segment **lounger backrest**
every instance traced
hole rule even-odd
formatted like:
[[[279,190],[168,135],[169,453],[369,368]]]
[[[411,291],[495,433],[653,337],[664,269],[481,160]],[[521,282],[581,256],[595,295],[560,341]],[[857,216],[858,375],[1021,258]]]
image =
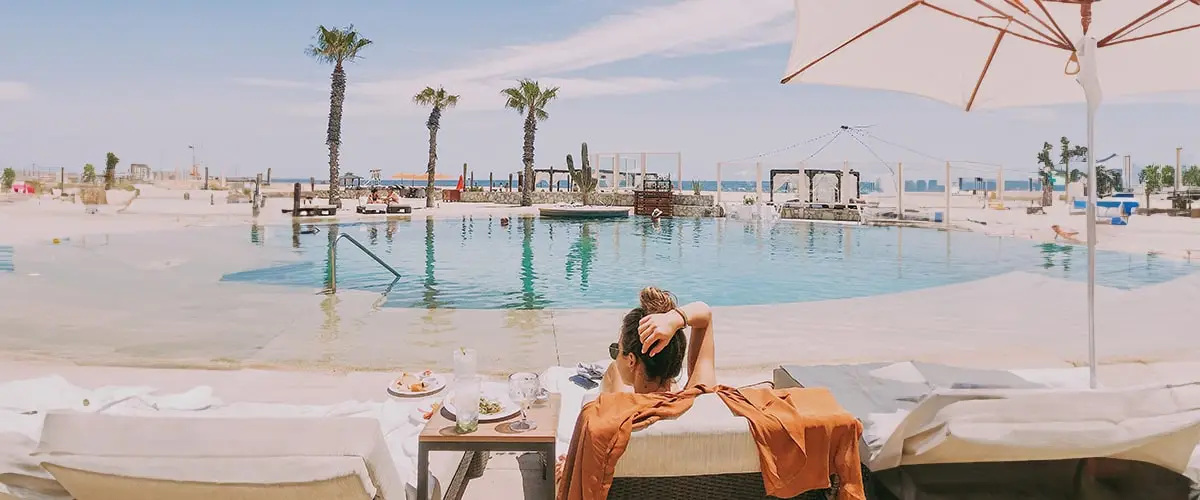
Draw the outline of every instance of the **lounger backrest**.
[[[292,498],[397,499],[405,496],[405,486],[390,455],[377,420],[364,418],[244,418],[222,417],[148,417],[66,412],[48,413],[36,453],[43,465],[79,500],[94,498],[227,498],[272,500]]]
[[[717,394],[705,394],[697,397],[692,408],[677,419],[660,421],[644,429],[634,432],[626,449],[616,466],[614,477],[667,477],[760,472],[757,448],[746,418],[733,415]]]

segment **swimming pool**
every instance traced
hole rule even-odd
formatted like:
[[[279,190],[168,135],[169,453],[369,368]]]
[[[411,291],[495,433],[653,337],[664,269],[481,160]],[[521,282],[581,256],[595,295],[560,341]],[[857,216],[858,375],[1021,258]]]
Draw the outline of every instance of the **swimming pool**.
[[[668,219],[656,224],[644,218],[604,221],[562,221],[522,217],[502,226],[499,217],[477,216],[458,219],[416,218],[381,222],[315,226],[319,232],[309,235],[299,226],[252,226],[248,243],[270,254],[270,265],[224,274],[220,280],[306,288],[319,291],[330,287],[329,246],[340,233],[349,234],[401,273],[398,279],[348,242],[338,244],[336,285],[339,290],[354,289],[385,294],[384,306],[408,308],[509,309],[616,308],[632,306],[641,287],[652,284],[721,306],[785,303],[873,296],[972,281],[1018,270],[1078,281],[1086,279],[1086,249],[959,232],[790,222],[762,225],[719,219]],[[1099,252],[1097,260],[1098,285],[1126,289],[1164,282],[1194,271],[1189,264],[1145,255]]]

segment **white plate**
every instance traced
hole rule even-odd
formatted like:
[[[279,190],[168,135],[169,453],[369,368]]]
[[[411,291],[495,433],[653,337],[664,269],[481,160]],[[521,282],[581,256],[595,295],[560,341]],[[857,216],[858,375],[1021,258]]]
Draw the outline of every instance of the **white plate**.
[[[487,415],[480,414],[479,422],[494,422],[504,420],[512,417],[520,413],[520,407],[517,403],[513,402],[508,394],[508,387],[507,383],[486,382],[482,384],[481,391],[482,397],[488,399],[499,402],[502,406],[501,411],[495,414]],[[455,394],[452,390],[446,397],[444,401],[443,409],[449,413],[452,419],[457,413],[453,402]]]
[[[419,397],[429,395],[440,391],[446,387],[446,380],[444,376],[435,373],[427,377],[422,378],[427,387],[424,391],[411,391],[406,387],[402,387],[397,383],[401,377],[394,379],[390,384],[388,388],[389,393],[397,396],[408,397]]]

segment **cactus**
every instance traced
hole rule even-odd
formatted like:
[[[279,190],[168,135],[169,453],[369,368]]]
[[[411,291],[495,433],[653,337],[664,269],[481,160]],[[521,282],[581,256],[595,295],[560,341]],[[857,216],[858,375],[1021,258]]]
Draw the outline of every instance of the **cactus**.
[[[594,175],[590,165],[588,154],[587,144],[583,143],[581,149],[581,168],[577,170],[574,165],[573,157],[568,153],[566,160],[569,174],[573,182],[581,194],[582,201],[584,205],[590,205],[591,194],[595,191],[598,181]]]

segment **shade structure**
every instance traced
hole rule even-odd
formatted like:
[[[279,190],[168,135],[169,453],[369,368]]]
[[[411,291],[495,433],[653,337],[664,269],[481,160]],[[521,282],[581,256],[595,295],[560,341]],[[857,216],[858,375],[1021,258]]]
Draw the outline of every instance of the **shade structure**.
[[[1071,59],[1084,33],[1081,11],[1090,4],[1091,18],[1087,34],[1097,39],[1100,76],[1107,97],[1200,89],[1200,67],[1194,55],[1200,43],[1200,0],[1098,0],[1086,3],[1035,0],[796,0],[797,31],[783,83],[806,83],[889,90],[919,95],[951,104],[966,110],[1083,102],[1085,98],[1074,78],[1079,65]]]
[[[955,105],[965,110],[1087,102],[1088,179],[1095,179],[1094,119],[1105,92],[1109,97],[1200,90],[1200,66],[1193,55],[1200,49],[1200,0],[796,0],[797,31],[786,71],[781,83],[809,83],[896,91],[918,95]],[[1088,353],[1092,384],[1095,388],[1095,225],[1096,189],[1088,191]]]

